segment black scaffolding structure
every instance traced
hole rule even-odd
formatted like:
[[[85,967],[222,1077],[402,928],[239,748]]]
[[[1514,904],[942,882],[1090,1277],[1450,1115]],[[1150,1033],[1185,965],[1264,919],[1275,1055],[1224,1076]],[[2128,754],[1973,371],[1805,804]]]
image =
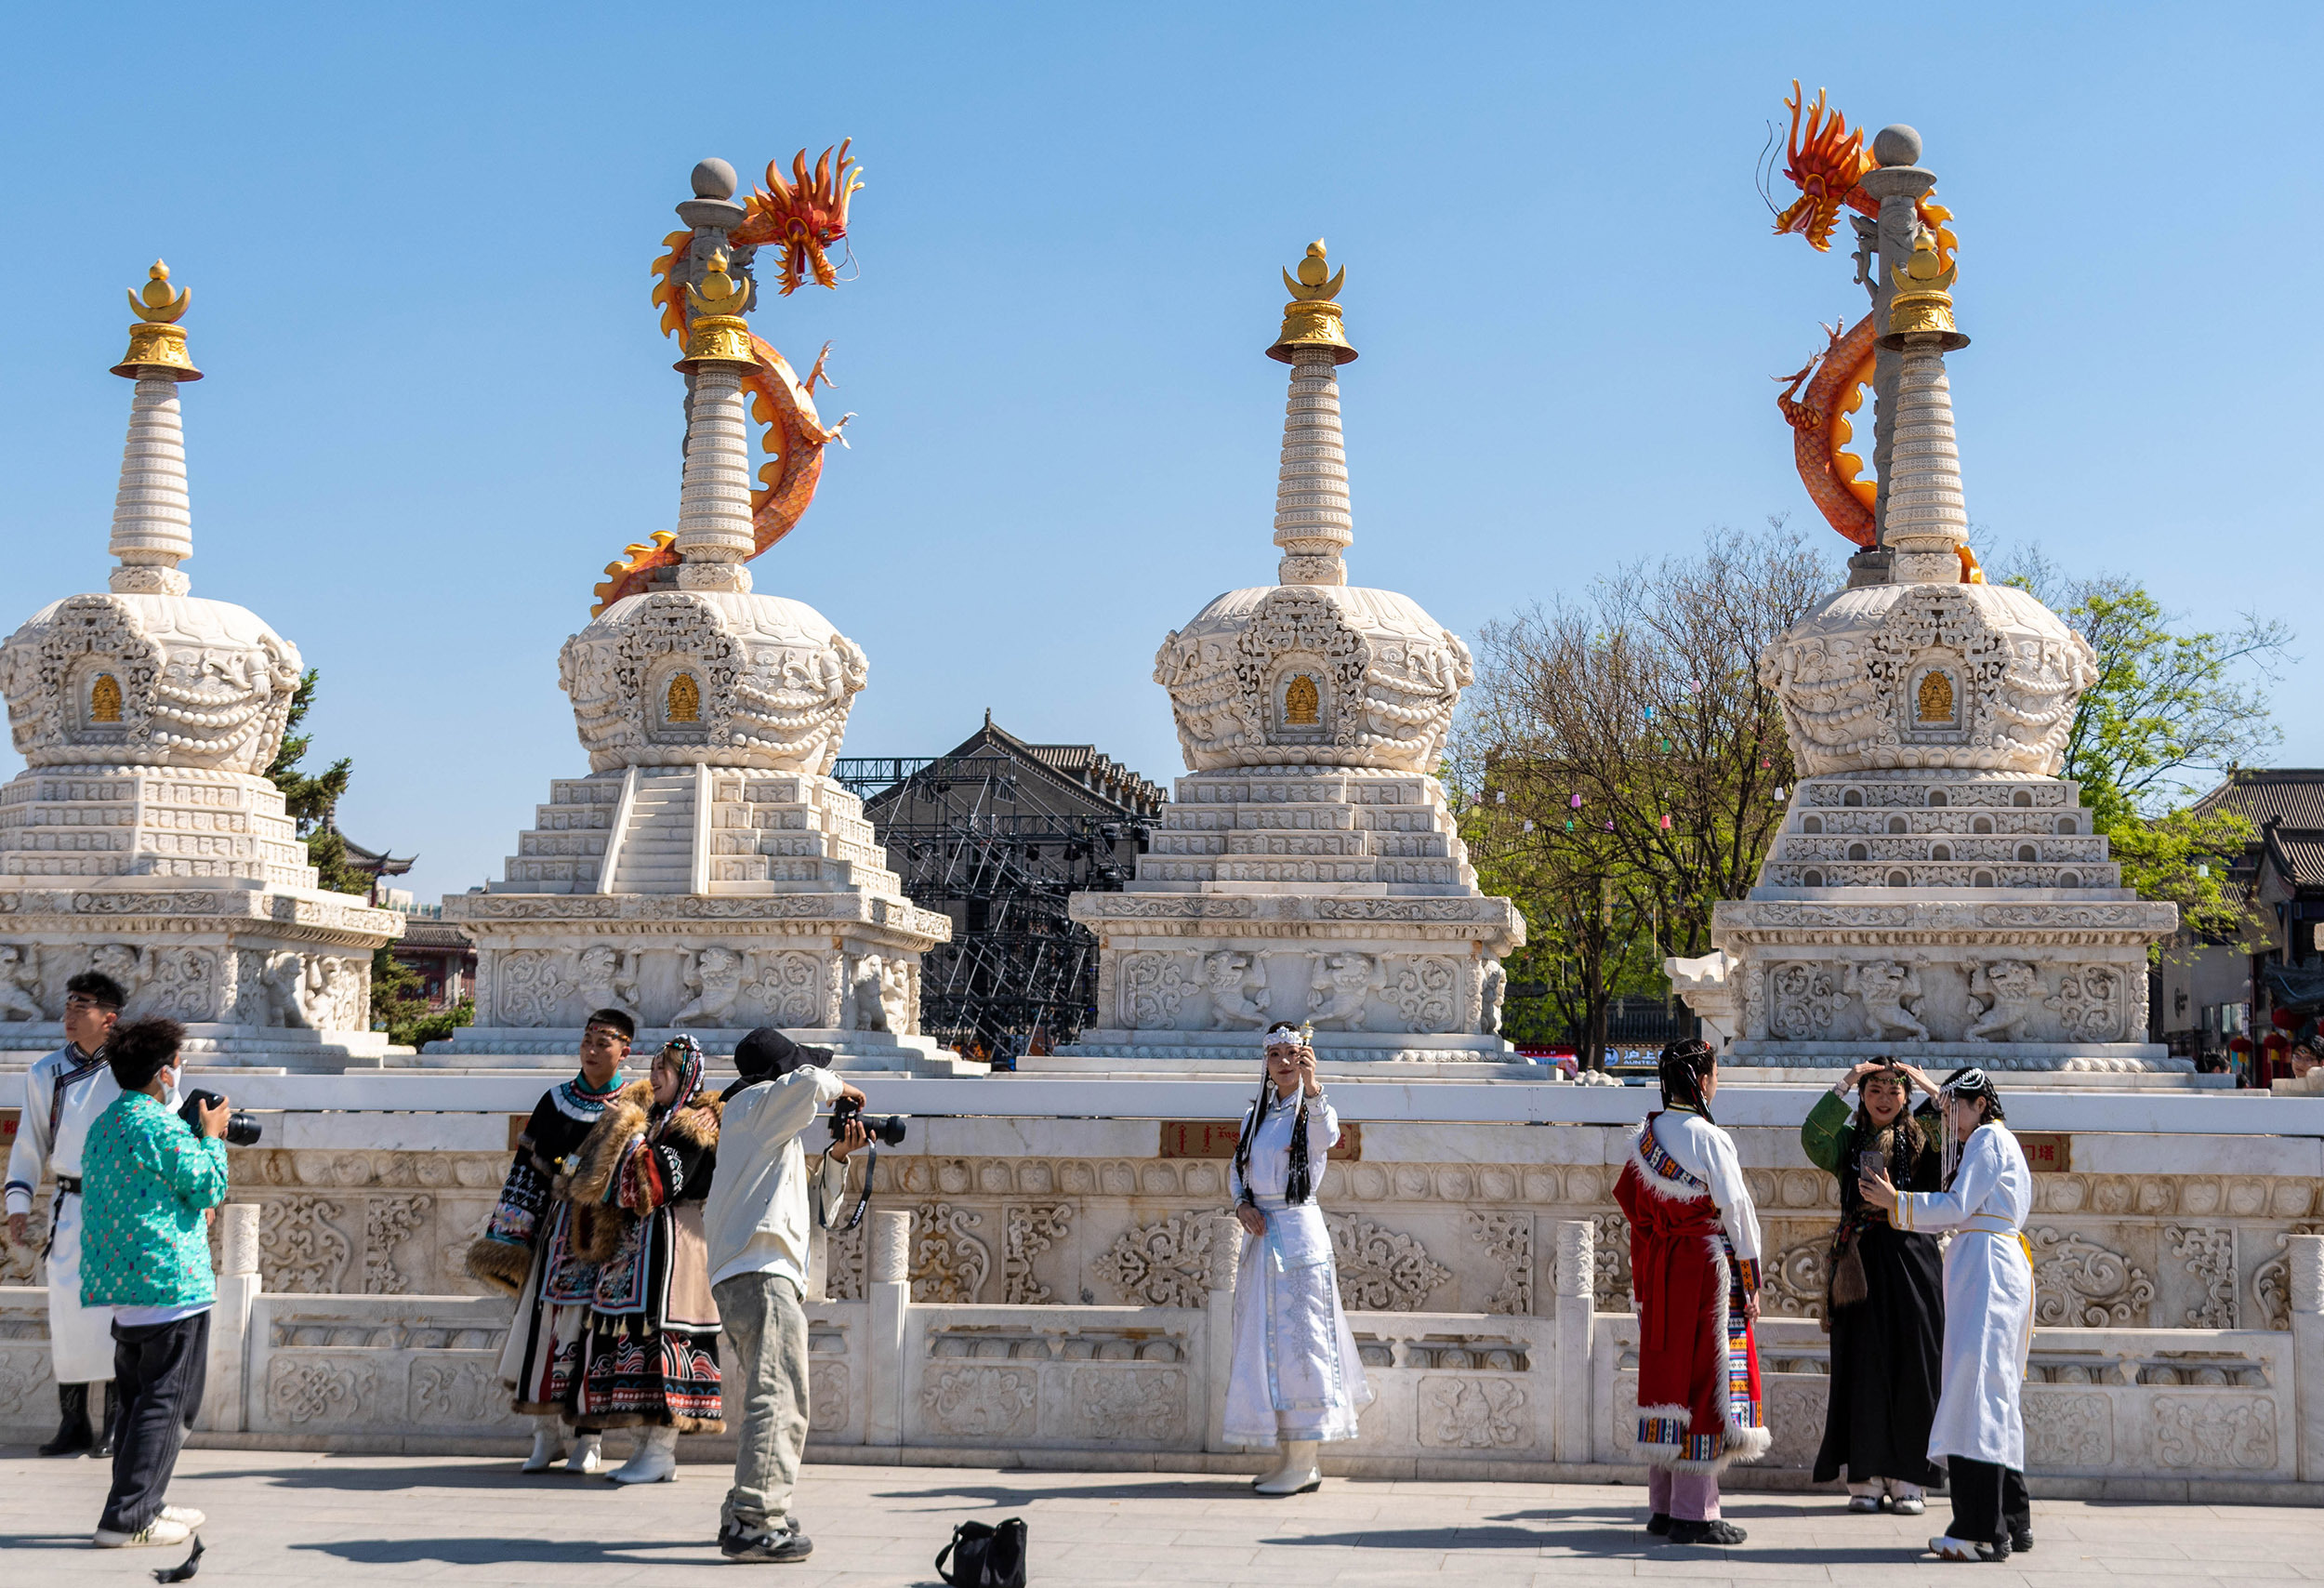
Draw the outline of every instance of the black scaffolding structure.
[[[833,775],[860,797],[908,897],[952,919],[953,938],[924,956],[921,981],[921,1028],[939,1041],[1002,1062],[1073,1040],[1094,1014],[1098,940],[1068,916],[1067,900],[1075,892],[1120,890],[1128,883],[1165,797],[1162,788],[1087,746],[1032,745],[993,726],[988,712],[984,727],[951,752],[931,758],[841,758]]]

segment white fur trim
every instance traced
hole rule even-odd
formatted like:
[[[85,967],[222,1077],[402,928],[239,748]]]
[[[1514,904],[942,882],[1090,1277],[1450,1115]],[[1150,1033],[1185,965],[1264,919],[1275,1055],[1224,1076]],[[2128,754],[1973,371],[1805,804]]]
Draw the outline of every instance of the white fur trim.
[[[1651,1418],[1674,1422],[1682,1426],[1691,1426],[1691,1409],[1681,1405],[1642,1406],[1637,1409],[1637,1415],[1642,1419]]]

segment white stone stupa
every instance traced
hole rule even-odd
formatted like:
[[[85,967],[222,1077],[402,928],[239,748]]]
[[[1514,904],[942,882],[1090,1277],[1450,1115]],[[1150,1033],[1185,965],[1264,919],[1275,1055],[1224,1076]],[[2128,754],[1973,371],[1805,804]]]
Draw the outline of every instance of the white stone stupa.
[[[298,650],[244,607],[192,595],[180,563],[193,554],[179,384],[199,379],[178,322],[191,299],[158,261],[130,304],[139,315],[126,356],[112,371],[136,382],[109,547],[117,561],[106,592],[73,595],[41,609],[0,647],[0,672],[14,744],[28,766],[0,792],[0,1065],[20,1065],[61,1045],[66,981],[90,968],[109,973],[130,992],[127,1016],[165,1015],[186,1023],[194,1063],[328,1070],[378,1065],[388,1039],[370,1029],[370,956],[403,930],[401,916],[320,887],[280,791],[268,778],[302,672]]]
[[[1325,1059],[1510,1062],[1515,1050],[1498,1035],[1504,955],[1524,943],[1524,921],[1509,899],[1482,895],[1436,774],[1460,692],[1473,676],[1466,645],[1404,594],[1348,586],[1343,555],[1353,537],[1335,367],[1356,357],[1342,330],[1336,275],[1317,242],[1301,263],[1272,358],[1292,365],[1274,523],[1280,582],[1222,593],[1161,644],[1154,678],[1168,690],[1187,767],[1126,891],[1074,894],[1070,913],[1102,939],[1097,1018],[1063,1057],[1249,1062],[1261,1026],[1312,1021]]]
[[[1800,784],[1749,897],[1714,906],[1710,956],[1665,962],[1674,983],[1735,1064],[1807,1069],[1845,1066],[1876,1052],[1931,1065],[2122,1074],[2191,1069],[2146,1039],[2149,946],[2175,931],[2178,909],[2127,890],[2074,785],[2058,776],[2080,695],[2096,681],[2095,656],[2085,640],[2027,591],[1985,583],[1963,554],[1968,533],[1945,353],[1967,345],[1951,319],[1953,270],[1923,231],[1902,264],[1882,348],[1902,353],[1881,541],[1890,559],[1885,581],[1856,584],[1828,598],[1762,655],[1760,678],[1781,697]],[[1893,168],[1886,173],[1905,206],[1934,179]]]
[[[639,1021],[640,1050],[681,1030],[722,1054],[752,1027],[774,1025],[802,1041],[838,1048],[851,1067],[983,1073],[918,1033],[920,957],[950,934],[949,920],[905,898],[857,798],[831,777],[852,702],[868,678],[865,653],[808,604],[752,590],[754,539],[743,375],[757,362],[744,312],[752,288],[730,272],[725,233],[744,214],[723,162],[697,169],[697,198],[683,206],[707,267],[687,291],[686,370],[693,385],[675,549],[675,583],[623,596],[564,644],[558,667],[592,772],[557,782],[504,874],[483,893],[447,896],[443,912],[477,943],[477,1022],[427,1052],[426,1063],[462,1065],[564,1062],[592,1010],[617,1006]]]

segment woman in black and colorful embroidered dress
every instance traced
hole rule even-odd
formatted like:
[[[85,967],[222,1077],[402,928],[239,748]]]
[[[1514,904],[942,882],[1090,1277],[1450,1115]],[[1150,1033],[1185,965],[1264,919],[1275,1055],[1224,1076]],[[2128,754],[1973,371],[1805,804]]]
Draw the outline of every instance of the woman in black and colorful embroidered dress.
[[[666,1481],[676,1477],[675,1444],[679,1433],[723,1433],[718,1342],[720,1319],[710,1288],[701,1213],[715,1169],[720,1104],[700,1094],[705,1055],[693,1037],[679,1036],[667,1044],[647,1079],[621,1090],[583,1145],[568,1186],[579,1249],[594,1264],[596,1281],[584,1329],[574,1421],[585,1431],[638,1426],[645,1431],[631,1462],[609,1476],[622,1483]]]
[[[1800,1133],[1808,1158],[1839,1180],[1842,1219],[1828,1264],[1828,1311],[1831,1353],[1826,1427],[1813,1474],[1818,1483],[1846,1476],[1852,1511],[1921,1515],[1925,1489],[1943,1487],[1945,1471],[1928,1458],[1929,1437],[1938,1401],[1944,1326],[1943,1254],[1936,1236],[1895,1228],[1885,1209],[1865,1201],[1857,1185],[1864,1155],[1875,1155],[1895,1185],[1909,1192],[1942,1191],[1944,1124],[1935,1112],[1934,1083],[1911,1065],[1873,1061],[1857,1065],[1816,1103]],[[1914,1084],[1931,1100],[1917,1114],[1908,1106]],[[1859,1098],[1853,1114],[1846,1100],[1853,1090]]]
[[[625,1012],[607,1008],[590,1015],[580,1046],[580,1074],[544,1093],[523,1128],[497,1204],[484,1230],[467,1251],[466,1266],[472,1277],[518,1300],[499,1365],[499,1377],[511,1388],[513,1411],[535,1418],[535,1441],[522,1470],[537,1474],[564,1455],[580,1361],[583,1310],[595,1290],[595,1269],[574,1247],[570,1207],[555,1187],[616,1090],[635,1023]],[[600,1439],[590,1433],[574,1442],[566,1466],[574,1473],[594,1473],[600,1462]]]
[[[1735,1460],[1755,1460],[1768,1449],[1753,1331],[1760,1284],[1761,1233],[1732,1139],[1710,1120],[1710,1109],[1717,1080],[1715,1055],[1699,1040],[1667,1047],[1659,1064],[1664,1108],[1650,1114],[1635,1134],[1614,1192],[1630,1223],[1633,1291],[1639,1326],[1637,1405],[1639,1452],[1649,1467],[1649,1532],[1679,1543],[1736,1544],[1745,1532],[1720,1517],[1718,1475]]]

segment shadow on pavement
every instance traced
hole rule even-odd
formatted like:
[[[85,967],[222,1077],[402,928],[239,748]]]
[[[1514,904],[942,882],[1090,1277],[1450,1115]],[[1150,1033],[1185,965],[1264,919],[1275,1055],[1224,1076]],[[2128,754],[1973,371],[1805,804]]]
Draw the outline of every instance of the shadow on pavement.
[[[50,1550],[68,1549],[86,1550],[91,1547],[89,1531],[63,1535],[21,1534],[18,1535],[0,1534],[0,1553],[20,1550]]]
[[[720,1560],[715,1544],[707,1542],[656,1540],[621,1541],[561,1541],[533,1538],[351,1539],[289,1545],[295,1551],[323,1554],[355,1564],[385,1566],[439,1563],[460,1566],[513,1565],[587,1565],[627,1564],[641,1566],[682,1564],[683,1560],[670,1558],[680,1551],[693,1555],[706,1564]]]
[[[591,1479],[557,1471],[537,1475],[522,1475],[509,1463],[452,1464],[453,1459],[442,1465],[382,1467],[336,1463],[363,1462],[372,1457],[326,1458],[321,1464],[286,1467],[224,1468],[180,1474],[180,1480],[241,1479],[261,1481],[280,1489],[376,1492],[413,1489],[505,1490],[515,1492],[554,1493],[588,1484],[603,1489],[602,1473]]]
[[[884,1500],[940,1500],[953,1502],[980,1502],[996,1508],[1023,1507],[1042,1501],[1080,1500],[1211,1500],[1248,1494],[1251,1477],[1226,1474],[1208,1481],[1162,1477],[1148,1483],[1120,1483],[1099,1486],[1046,1486],[1036,1481],[1022,1485],[976,1484],[941,1485],[918,1489],[879,1491],[873,1497]]]

